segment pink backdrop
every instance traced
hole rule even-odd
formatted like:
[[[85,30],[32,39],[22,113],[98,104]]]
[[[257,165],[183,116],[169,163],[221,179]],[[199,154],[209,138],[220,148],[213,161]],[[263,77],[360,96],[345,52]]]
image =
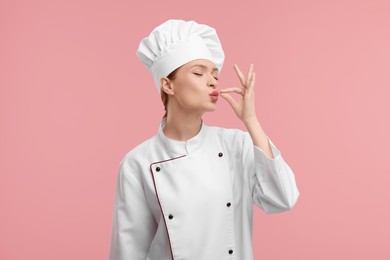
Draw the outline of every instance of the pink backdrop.
[[[246,72],[250,63],[254,62],[256,75],[256,107],[260,122],[294,172],[301,196],[293,211],[268,216],[256,207],[254,213],[254,259],[355,259],[390,259],[390,190],[390,167],[388,163],[390,94],[390,1],[219,1],[138,1],[8,1],[0,2],[0,204],[0,260],[48,259],[108,259],[113,199],[118,164],[126,152],[142,141],[156,134],[163,107],[150,74],[135,55],[139,42],[158,24],[170,18],[198,21],[216,27],[226,54],[219,87],[240,86],[232,65],[236,63]],[[225,100],[221,98],[216,111],[204,115],[206,124],[245,129]]]

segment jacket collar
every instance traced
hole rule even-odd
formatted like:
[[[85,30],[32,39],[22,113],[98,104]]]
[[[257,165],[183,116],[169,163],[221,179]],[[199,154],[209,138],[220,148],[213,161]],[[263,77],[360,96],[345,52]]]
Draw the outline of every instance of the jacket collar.
[[[206,134],[207,130],[207,126],[204,123],[203,119],[201,119],[201,128],[197,135],[193,137],[186,141],[182,141],[171,139],[166,136],[163,131],[166,123],[166,118],[162,118],[158,131],[158,138],[162,143],[164,148],[168,150],[171,154],[173,156],[186,154],[187,155],[194,152],[201,147],[205,139]]]

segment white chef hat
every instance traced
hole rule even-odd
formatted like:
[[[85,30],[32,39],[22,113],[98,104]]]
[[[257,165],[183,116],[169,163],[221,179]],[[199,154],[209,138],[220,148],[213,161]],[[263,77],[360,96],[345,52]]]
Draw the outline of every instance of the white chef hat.
[[[221,73],[224,60],[224,53],[215,29],[207,25],[198,23],[194,21],[189,21],[170,19],[151,30],[152,32],[148,36],[142,39],[136,52],[136,54],[153,76],[157,90],[160,92],[161,88],[160,83],[160,78],[168,76],[175,69],[186,63],[196,59],[206,59],[212,61]]]

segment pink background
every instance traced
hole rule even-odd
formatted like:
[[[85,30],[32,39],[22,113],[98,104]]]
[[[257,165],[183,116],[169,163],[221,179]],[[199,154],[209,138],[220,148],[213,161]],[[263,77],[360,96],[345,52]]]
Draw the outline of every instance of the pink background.
[[[170,18],[192,20],[216,27],[226,55],[219,88],[241,86],[232,66],[236,63],[246,72],[250,63],[254,62],[256,75],[256,110],[261,124],[294,172],[301,196],[293,211],[268,216],[257,207],[254,212],[254,259],[390,259],[390,190],[389,141],[390,53],[390,1],[182,1],[79,1],[9,1],[0,2],[0,204],[0,260],[49,259],[108,259],[113,201],[118,163],[126,152],[139,143],[156,134],[164,110],[150,74],[135,55],[139,42],[157,25]],[[206,124],[245,129],[225,100],[220,98],[216,112],[204,114]]]

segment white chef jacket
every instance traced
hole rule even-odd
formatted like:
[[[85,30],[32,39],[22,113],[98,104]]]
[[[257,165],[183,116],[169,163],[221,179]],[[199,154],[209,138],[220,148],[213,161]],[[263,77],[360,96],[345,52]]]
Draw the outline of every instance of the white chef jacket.
[[[201,129],[197,135],[186,141],[180,141],[167,138],[163,131],[167,118],[163,118],[158,129],[158,133],[129,151],[119,163],[114,201],[109,259],[116,260],[252,260],[252,228],[253,204],[268,214],[282,212],[292,209],[300,194],[296,186],[294,174],[270,139],[269,140],[275,158],[271,159],[258,147],[253,143],[249,133],[238,129],[207,126],[202,119]]]

